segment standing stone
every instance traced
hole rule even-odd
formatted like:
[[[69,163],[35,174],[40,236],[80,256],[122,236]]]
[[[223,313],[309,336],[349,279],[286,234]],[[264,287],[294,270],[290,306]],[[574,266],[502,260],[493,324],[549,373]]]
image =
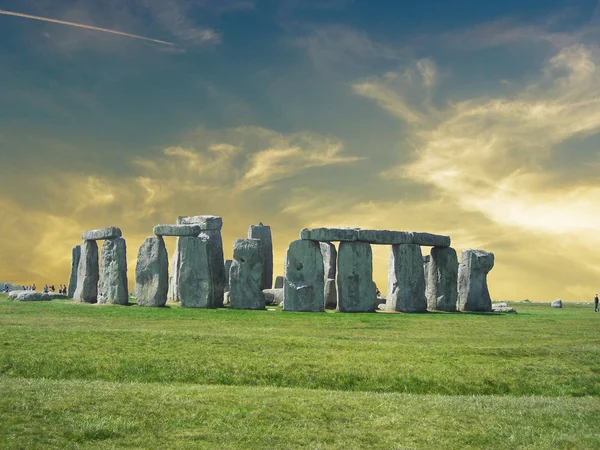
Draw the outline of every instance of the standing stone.
[[[168,254],[162,237],[148,237],[139,249],[136,270],[136,291],[137,303],[139,306],[160,307],[165,305],[167,299],[168,283]]]
[[[334,244],[327,242],[320,242],[320,250],[322,255],[324,267],[324,273],[325,279],[336,279],[337,263],[337,251]]]
[[[213,308],[217,305],[222,306],[223,302],[223,294],[219,300],[214,297],[213,278],[211,268],[212,270],[208,247],[208,238],[202,237],[180,237],[180,257],[178,277],[179,297],[182,307],[205,308]]]
[[[423,268],[423,259],[420,246],[415,244],[400,244],[391,246],[391,253],[388,270],[388,292],[386,304],[386,309],[396,311],[413,313],[418,312],[425,312],[427,308],[427,303],[425,295],[425,280]]]
[[[337,284],[338,298],[337,309],[341,312],[374,312],[375,293],[373,286],[372,250],[369,243],[353,241],[342,241],[339,246],[338,255],[338,265]]]
[[[76,288],[73,297],[76,302],[85,303],[96,303],[97,301],[99,275],[98,254],[98,249],[96,241],[92,240],[84,240],[81,246],[81,253],[78,267]]]
[[[427,283],[428,274],[429,264],[431,260],[431,256],[429,255],[423,255],[423,265],[424,273],[426,281]]]
[[[177,224],[182,225],[198,225],[202,231],[198,236],[207,240],[208,250],[212,280],[213,297],[216,302],[214,307],[223,307],[224,294],[227,284],[227,278],[225,272],[223,246],[221,233],[222,225],[222,218],[218,216],[208,216],[179,216],[177,220]]]
[[[551,303],[551,307],[554,308],[562,308],[562,301],[561,299],[557,299]]]
[[[103,304],[110,304],[127,305],[129,296],[128,291],[126,248],[126,240],[120,237],[119,238],[109,239],[104,242],[101,255],[100,278],[98,297],[98,303]]]
[[[458,292],[459,298],[458,307],[460,311],[480,311],[487,312],[492,311],[492,305],[487,282],[487,275],[494,266],[494,254],[481,250],[473,250],[469,249],[463,251],[461,255],[461,260],[458,271]]]
[[[234,309],[255,309],[260,310],[265,309],[265,301],[261,286],[263,272],[263,268],[261,248],[259,239],[236,239],[234,243],[233,260],[230,272],[230,290],[229,294],[230,302],[230,307]]]
[[[451,247],[443,248],[434,247],[431,251],[431,257],[427,274],[426,290],[427,304],[429,309],[451,312],[456,312],[458,296],[457,288],[458,274],[458,258],[455,250]]]
[[[261,279],[261,284],[263,289],[271,289],[273,282],[273,251],[271,230],[269,226],[266,226],[261,223],[257,225],[250,225],[248,232],[248,239],[260,239],[260,246],[263,264],[263,271]]]
[[[224,261],[225,275],[226,282],[225,285],[225,291],[228,292],[229,292],[230,289],[229,284],[230,286],[229,279],[229,274],[231,266],[233,261],[231,260],[226,260]]]
[[[80,259],[81,253],[81,246],[77,245],[72,248],[72,264],[71,268],[69,284],[68,289],[68,297],[73,299],[77,285],[77,277],[78,267]]]
[[[284,285],[284,277],[282,276],[277,276],[275,280],[275,283],[274,288],[277,289],[283,289]]]
[[[326,309],[337,309],[337,298],[336,279],[325,279],[324,300]]]
[[[284,310],[300,312],[324,312],[324,266],[319,243],[307,240],[298,240],[291,243],[286,253],[284,296]]]
[[[167,296],[167,301],[179,302],[178,285],[177,278],[178,280],[179,264],[179,249],[180,243],[179,238],[177,238],[175,250],[172,259],[169,274],[169,286]]]

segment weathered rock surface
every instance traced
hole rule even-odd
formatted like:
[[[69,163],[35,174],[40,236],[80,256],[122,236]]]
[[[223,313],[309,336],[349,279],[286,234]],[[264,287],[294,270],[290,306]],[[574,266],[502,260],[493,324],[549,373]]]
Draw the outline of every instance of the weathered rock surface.
[[[196,225],[156,225],[154,228],[154,234],[157,236],[171,236],[186,237],[191,236],[195,237],[199,235],[202,230],[200,226]]]
[[[214,231],[222,229],[223,222],[221,217],[217,216],[205,215],[200,215],[198,216],[179,216],[177,220],[177,224],[189,224],[201,226],[200,227],[202,231],[214,230]]]
[[[23,301],[25,302],[30,301],[50,301],[56,299],[64,299],[68,298],[67,295],[54,293],[45,293],[37,291],[16,290],[12,291],[8,294],[8,300]]]
[[[76,289],[74,293],[73,298],[76,302],[97,303],[99,272],[98,249],[96,240],[85,240],[81,245],[81,251],[77,274],[77,278]]]
[[[337,270],[337,251],[335,245],[329,242],[320,242],[320,250],[322,255],[324,268],[324,273],[325,279],[335,279]]]
[[[427,283],[428,270],[429,264],[431,260],[431,256],[429,255],[423,255],[423,267],[426,280]]]
[[[458,274],[458,297],[459,295],[458,308],[461,311],[476,311],[487,312],[492,311],[492,305],[487,283],[487,275],[494,266],[494,254],[481,250],[475,250],[470,249],[462,251]]]
[[[337,309],[337,294],[336,279],[325,279],[324,297],[325,307],[327,309]]]
[[[228,292],[229,290],[229,274],[231,266],[233,261],[231,260],[226,260],[224,261],[225,275],[225,291]]]
[[[265,305],[270,306],[276,306],[280,304],[280,303],[284,301],[284,289],[280,288],[275,289],[268,289],[262,290],[265,298]]]
[[[458,258],[455,250],[451,247],[443,248],[434,247],[431,251],[431,255],[427,273],[426,288],[427,305],[430,310],[437,310],[451,312],[457,312],[458,293],[457,289],[458,277]]]
[[[296,240],[289,245],[286,256],[284,294],[284,310],[300,312],[315,312],[324,311],[324,267],[319,243],[307,240]]]
[[[101,229],[87,231],[82,233],[82,240],[102,240],[121,237],[122,233],[120,229],[116,227],[109,227]]]
[[[368,242],[372,244],[387,245],[413,244],[423,246],[450,247],[451,240],[449,236],[438,235],[427,233],[398,231],[380,230],[361,230],[358,231],[358,240],[364,242]]]
[[[556,300],[552,302],[551,307],[554,308],[562,308],[562,300],[560,299],[556,299]]]
[[[210,259],[208,237],[180,237],[178,281],[178,292],[180,303],[182,307],[200,308],[214,308],[223,304],[223,293],[219,299],[215,298],[215,291],[213,285],[212,267]]]
[[[234,243],[233,261],[230,272],[230,307],[234,309],[265,309],[265,301],[261,286],[263,269],[262,256],[260,248],[260,240],[256,239],[236,239]]]
[[[72,262],[68,290],[67,294],[69,298],[73,298],[77,285],[77,275],[78,269],[81,253],[81,246],[77,245],[72,248]]]
[[[163,237],[148,237],[139,249],[136,270],[136,292],[137,302],[138,306],[159,307],[164,306],[167,300],[168,282],[168,256]]]
[[[516,312],[515,308],[509,307],[507,303],[495,303],[497,304],[492,304],[492,308],[493,312],[512,313],[516,313]]]
[[[263,267],[262,281],[261,284],[263,289],[270,289],[273,285],[273,251],[271,230],[269,226],[266,226],[261,223],[257,225],[250,225],[248,232],[248,239],[260,239],[260,250],[262,255]]]
[[[171,262],[169,273],[169,285],[167,295],[167,301],[179,302],[178,282],[179,262],[179,251],[180,243],[178,238]]]
[[[129,296],[128,287],[127,270],[126,247],[125,239],[122,238],[106,239],[103,245],[101,254],[100,275],[98,294],[98,303],[103,304],[112,304],[127,305]]]
[[[312,240],[321,242],[344,241],[356,241],[358,238],[358,228],[324,228],[306,229],[307,228],[301,230],[301,240]]]
[[[275,280],[274,288],[277,289],[283,289],[284,285],[284,277],[282,276],[277,276]]]
[[[401,244],[392,246],[388,269],[388,292],[386,304],[386,309],[396,311],[412,313],[425,312],[427,309],[427,303],[425,295],[425,279],[423,269],[423,259],[420,246],[415,244]]]
[[[370,312],[374,311],[375,292],[374,293],[372,274],[373,274],[371,245],[363,242],[354,242],[342,241],[339,246],[338,255],[338,263],[337,286],[338,297],[337,308],[340,312]]]

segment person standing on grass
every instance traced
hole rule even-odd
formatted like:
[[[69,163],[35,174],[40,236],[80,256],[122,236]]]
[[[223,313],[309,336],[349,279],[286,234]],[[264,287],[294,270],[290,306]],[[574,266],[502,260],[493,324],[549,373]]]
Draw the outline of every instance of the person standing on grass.
[[[597,312],[598,312],[599,300],[598,294],[596,294],[594,300],[594,311]]]

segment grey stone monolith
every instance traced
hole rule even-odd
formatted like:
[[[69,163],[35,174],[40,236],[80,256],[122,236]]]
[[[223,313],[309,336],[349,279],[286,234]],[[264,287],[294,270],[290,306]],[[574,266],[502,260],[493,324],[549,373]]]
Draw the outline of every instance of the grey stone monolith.
[[[220,299],[216,299],[213,284],[212,268],[210,259],[208,237],[180,237],[179,256],[178,286],[180,303],[182,307],[201,308],[214,308],[223,304],[223,294]]]
[[[168,284],[168,254],[162,237],[158,236],[149,237],[144,241],[139,250],[136,268],[136,292],[137,302],[138,306],[159,307],[164,306],[167,300]]]
[[[127,305],[129,297],[127,273],[126,244],[125,238],[106,239],[102,247],[100,269],[100,276],[98,294],[98,304],[110,304]]]
[[[77,245],[72,248],[72,263],[69,282],[68,288],[68,292],[67,294],[69,298],[73,298],[77,285],[77,277],[78,267],[80,259],[81,253],[81,245]]]
[[[337,270],[337,251],[335,245],[329,242],[320,242],[320,250],[322,255],[324,267],[324,273],[325,279],[335,279]]]
[[[202,230],[200,226],[196,225],[186,224],[178,224],[174,225],[156,225],[153,230],[155,235],[160,236],[176,236],[181,237],[198,236]]]
[[[115,238],[123,236],[121,230],[117,227],[109,227],[105,228],[86,231],[82,233],[82,240],[102,240]]]
[[[302,240],[312,240],[321,242],[340,241],[356,241],[358,238],[358,228],[323,228],[307,229],[305,228],[301,230],[300,236]]]
[[[229,293],[230,305],[231,309],[254,309],[258,310],[265,309],[265,302],[262,290],[263,271],[262,254],[259,239],[236,239],[234,243],[233,260],[230,271],[230,289]]]
[[[336,279],[326,279],[325,282],[324,295],[325,309],[337,309],[337,298]]]
[[[284,277],[282,276],[277,276],[275,279],[274,288],[277,289],[283,289],[284,285]]]
[[[300,312],[324,312],[324,269],[320,246],[318,242],[307,240],[296,240],[289,245],[286,255],[284,293],[284,310]]]
[[[370,244],[362,242],[350,241],[342,241],[339,246],[338,253],[338,259],[337,290],[338,296],[337,309],[341,312],[374,312],[375,292],[373,288],[373,279],[372,250]]]
[[[388,293],[386,303],[386,310],[414,313],[419,312],[425,312],[427,309],[427,303],[425,295],[425,278],[423,268],[423,259],[420,246],[415,244],[400,244],[391,246],[391,252],[388,269]]]
[[[429,255],[423,255],[423,265],[424,273],[426,281],[427,282],[429,264],[431,260],[431,256]]]
[[[99,272],[98,247],[95,240],[84,240],[81,246],[81,251],[77,274],[77,280],[76,287],[73,298],[76,302],[85,303],[97,303]]]
[[[494,266],[494,254],[487,251],[467,249],[462,252],[461,256],[461,260],[458,271],[458,297],[459,295],[458,308],[461,311],[476,311],[487,312],[492,311],[492,305],[487,282],[487,275]]]
[[[562,301],[561,299],[557,299],[551,303],[551,307],[554,308],[562,308]]]
[[[458,293],[457,289],[458,275],[458,258],[455,250],[451,247],[443,248],[434,247],[431,251],[431,257],[428,266],[426,285],[426,293],[428,309],[452,312],[457,312]]]
[[[273,285],[273,250],[271,230],[269,226],[266,226],[261,223],[257,225],[250,225],[248,232],[248,239],[259,239],[263,263],[262,286],[263,289],[270,289]]]
[[[167,296],[167,301],[179,302],[178,285],[177,280],[179,269],[179,237],[176,242],[175,250],[174,251],[169,272],[169,284]]]
[[[263,290],[263,294],[265,299],[265,306],[276,306],[280,304],[280,303],[284,301],[284,289],[280,288],[276,289],[267,289]]]
[[[229,287],[229,274],[231,266],[233,261],[231,260],[226,260],[224,261],[225,275],[225,281],[226,279],[225,286],[225,292],[229,292],[230,288]]]

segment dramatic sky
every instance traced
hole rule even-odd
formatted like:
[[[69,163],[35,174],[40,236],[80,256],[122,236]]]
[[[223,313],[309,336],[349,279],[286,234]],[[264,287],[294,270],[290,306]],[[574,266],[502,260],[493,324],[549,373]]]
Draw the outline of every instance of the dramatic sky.
[[[173,223],[178,215],[222,215],[225,256],[231,258],[233,239],[246,236],[248,226],[260,221],[273,227],[276,273],[282,272],[285,250],[303,227],[350,226],[449,234],[457,251],[475,247],[496,253],[496,266],[488,277],[493,299],[589,301],[600,288],[600,10],[595,0],[517,0],[490,2],[475,0],[1,0],[0,9],[0,281],[64,284],[69,278],[71,247],[81,241],[81,231],[113,225],[121,227],[128,244],[129,275],[132,282],[138,247],[157,223]],[[375,280],[384,291],[389,248],[374,248]],[[14,13],[61,21],[35,20]]]

